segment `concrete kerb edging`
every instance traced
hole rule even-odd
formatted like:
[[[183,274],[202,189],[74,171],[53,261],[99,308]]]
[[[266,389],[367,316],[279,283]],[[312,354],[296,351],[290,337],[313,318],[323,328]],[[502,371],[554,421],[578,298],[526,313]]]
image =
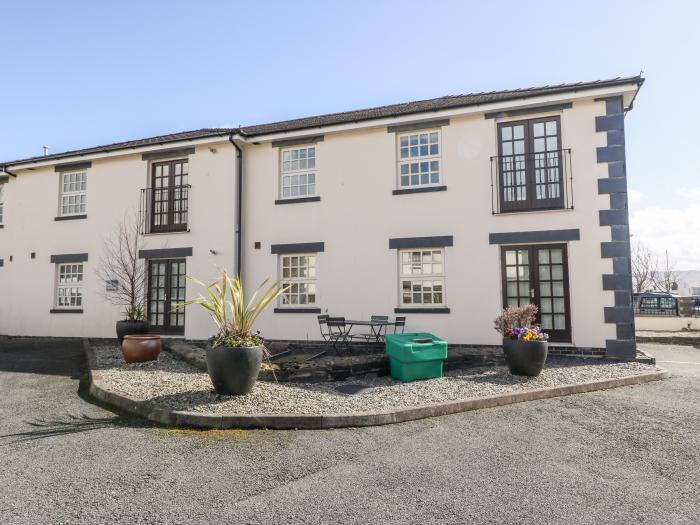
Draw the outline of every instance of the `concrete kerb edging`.
[[[87,340],[83,340],[84,347],[89,368],[90,392],[96,399],[163,425],[190,428],[212,429],[255,428],[280,429],[325,429],[345,427],[376,426],[402,422],[518,403],[635,385],[669,378],[672,374],[663,370],[632,376],[545,388],[534,390],[452,401],[441,404],[367,413],[297,415],[293,414],[238,414],[222,415],[171,410],[165,409],[151,402],[138,400],[110,391],[101,385],[100,371],[95,369],[95,358]]]

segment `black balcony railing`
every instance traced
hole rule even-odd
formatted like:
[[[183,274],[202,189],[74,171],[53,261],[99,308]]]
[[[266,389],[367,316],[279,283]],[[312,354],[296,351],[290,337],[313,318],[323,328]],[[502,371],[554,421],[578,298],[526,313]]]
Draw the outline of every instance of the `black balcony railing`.
[[[557,209],[573,209],[573,179],[571,165],[571,148],[541,152],[494,156],[490,157],[491,171],[492,213],[496,214],[512,212]]]
[[[188,216],[190,185],[175,185],[156,188],[141,188],[141,195],[139,212],[141,233],[158,233],[184,231],[188,229]]]

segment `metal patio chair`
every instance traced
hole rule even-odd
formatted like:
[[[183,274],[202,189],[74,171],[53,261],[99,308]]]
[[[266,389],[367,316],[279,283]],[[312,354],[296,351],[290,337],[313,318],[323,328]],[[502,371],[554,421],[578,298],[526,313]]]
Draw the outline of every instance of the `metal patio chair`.
[[[377,343],[381,343],[384,338],[382,331],[386,331],[387,324],[380,325],[375,326],[370,326],[370,333],[359,334],[356,336],[350,336],[353,337],[360,338],[364,339],[368,343],[373,341]],[[390,316],[376,315],[371,315],[370,321],[375,322],[388,322]]]
[[[346,322],[344,317],[328,317],[326,320],[326,324],[328,328],[328,336],[329,340],[332,344],[335,350],[339,341],[343,343],[348,347],[346,339],[347,339]]]
[[[401,329],[400,333],[404,333],[406,321],[406,317],[396,317],[394,325],[394,334],[399,333],[398,330],[400,327]]]
[[[326,314],[317,316],[319,327],[320,332],[324,342],[329,342],[331,333],[330,334],[330,329],[327,324],[327,321],[330,316]]]

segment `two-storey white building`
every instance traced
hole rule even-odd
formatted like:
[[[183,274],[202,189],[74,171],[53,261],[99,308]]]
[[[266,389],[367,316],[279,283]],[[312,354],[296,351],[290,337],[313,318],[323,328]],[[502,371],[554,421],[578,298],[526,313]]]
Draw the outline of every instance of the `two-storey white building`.
[[[534,302],[540,308],[539,321],[554,341],[619,357],[635,357],[631,286],[624,134],[624,119],[644,79],[629,78],[449,97],[233,129],[206,129],[3,163],[0,179],[0,334],[112,337],[119,311],[104,300],[105,284],[94,274],[104,242],[126,213],[141,213],[144,247],[140,254],[147,277],[147,308],[153,331],[199,339],[211,336],[213,325],[197,308],[172,313],[172,304],[200,293],[183,275],[212,278],[221,266],[241,273],[249,290],[269,276],[291,284],[274,309],[266,312],[257,325],[269,340],[320,340],[317,315],[325,313],[352,318],[386,315],[407,317],[407,329],[434,332],[454,344],[498,345],[493,319],[504,305]]]

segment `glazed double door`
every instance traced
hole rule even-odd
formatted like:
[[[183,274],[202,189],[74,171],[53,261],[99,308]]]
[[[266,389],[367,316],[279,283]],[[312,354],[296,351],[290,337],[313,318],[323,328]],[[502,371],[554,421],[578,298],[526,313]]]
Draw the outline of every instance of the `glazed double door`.
[[[185,322],[185,309],[176,309],[175,305],[185,301],[186,265],[185,259],[159,259],[148,261],[148,316],[152,332],[166,334],[184,334]]]
[[[567,252],[567,246],[564,244],[519,246],[502,246],[503,306],[523,306],[533,302],[539,309],[536,322],[549,334],[552,341],[567,342],[571,341],[571,328]]]

